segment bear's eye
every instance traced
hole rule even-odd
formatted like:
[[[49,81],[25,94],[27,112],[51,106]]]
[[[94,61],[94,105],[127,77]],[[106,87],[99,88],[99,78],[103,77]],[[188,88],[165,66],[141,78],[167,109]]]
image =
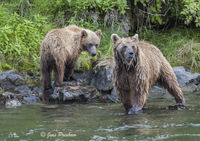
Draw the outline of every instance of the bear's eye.
[[[96,49],[98,46],[98,44],[95,44]]]
[[[91,47],[94,45],[90,43],[89,42],[88,46]]]
[[[126,50],[127,46],[123,46],[122,49],[124,52]]]
[[[132,46],[133,50],[135,47],[136,46]]]

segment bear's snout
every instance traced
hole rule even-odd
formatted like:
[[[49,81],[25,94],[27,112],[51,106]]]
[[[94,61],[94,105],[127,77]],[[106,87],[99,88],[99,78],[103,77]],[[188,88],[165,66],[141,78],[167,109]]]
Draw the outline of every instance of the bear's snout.
[[[97,47],[94,45],[90,44],[87,46],[87,50],[89,54],[93,57],[97,55]]]
[[[90,54],[92,55],[90,56],[94,56],[92,57],[96,56],[96,52],[94,52]]]

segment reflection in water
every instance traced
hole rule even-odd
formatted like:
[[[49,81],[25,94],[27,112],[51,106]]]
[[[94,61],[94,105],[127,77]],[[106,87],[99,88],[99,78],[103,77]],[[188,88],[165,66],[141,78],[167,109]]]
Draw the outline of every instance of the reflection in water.
[[[175,111],[169,111],[165,110],[166,106],[170,105],[172,101],[167,99],[148,99],[148,105],[149,109],[138,115],[126,115],[122,105],[120,104],[81,104],[59,105],[24,105],[15,109],[6,109],[3,107],[0,108],[0,139],[9,140],[13,139],[21,140],[25,140],[29,139],[34,140],[54,140],[58,139],[63,140],[91,140],[89,141],[118,140],[128,141],[137,140],[144,141],[148,140],[152,141],[163,140],[167,140],[171,141],[176,140],[181,140],[185,141],[192,140],[200,140],[200,102],[199,104],[200,95],[186,95],[189,108],[189,110]]]

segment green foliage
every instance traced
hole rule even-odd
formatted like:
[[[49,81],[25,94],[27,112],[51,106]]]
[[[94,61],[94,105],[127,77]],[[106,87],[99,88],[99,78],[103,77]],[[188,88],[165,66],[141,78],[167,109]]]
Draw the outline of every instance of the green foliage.
[[[136,8],[137,12],[136,15],[138,24],[140,24],[142,26],[148,26],[150,29],[152,26],[153,25],[162,25],[166,23],[166,15],[169,11],[171,6],[168,1],[162,0],[134,0],[135,10]],[[138,26],[137,28],[139,28]]]
[[[184,7],[181,13],[181,14],[185,16],[185,24],[187,24],[187,25],[193,22],[195,23],[196,27],[200,27],[200,1],[198,0],[183,0],[184,3]]]
[[[58,25],[62,26],[66,24],[66,22],[70,21],[80,16],[86,20],[87,20],[87,17],[84,17],[84,16],[87,16],[82,13],[85,13],[89,11],[90,10],[94,10],[99,14],[105,14],[108,10],[112,11],[117,9],[120,13],[124,14],[126,9],[128,8],[126,0],[55,0],[42,0],[44,1],[38,0],[31,0],[30,2],[32,10],[33,11],[42,15],[46,16]]]
[[[179,49],[176,51],[176,55],[177,61],[175,61],[179,64],[183,64],[187,66],[192,70],[199,70],[200,68],[200,43],[196,43],[192,40],[190,41],[189,41]]]
[[[2,17],[0,20],[1,27],[0,28],[0,53],[4,55],[4,60],[8,63],[13,67],[20,70],[25,70],[33,72],[36,72],[38,69],[38,61],[39,57],[40,45],[41,41],[45,34],[49,29],[50,27],[47,23],[45,18],[39,15],[34,15],[32,19],[33,20],[28,20],[22,17],[21,17],[16,13],[12,14],[6,13],[6,9],[1,6],[0,7],[1,14],[0,15]]]
[[[164,32],[160,32],[155,30],[149,30],[146,28],[142,28],[139,32],[139,38],[150,42],[157,46],[162,52],[169,62],[173,65],[182,65],[192,70],[200,71],[200,51],[199,44],[200,40],[199,35],[200,37],[200,31],[197,32],[197,29],[175,28]]]
[[[78,60],[76,67],[77,70],[87,70],[92,68],[96,61],[107,59],[112,57],[112,44],[110,37],[112,33],[117,33],[120,37],[125,36],[125,34],[120,31],[120,26],[116,22],[114,28],[104,26],[104,17],[108,11],[117,11],[121,14],[125,14],[128,8],[134,14],[133,25],[139,26],[135,29],[139,29],[139,37],[151,42],[160,48],[161,50],[170,62],[175,65],[185,65],[194,69],[199,68],[199,56],[198,43],[200,39],[200,33],[195,30],[176,28],[172,30],[161,32],[148,29],[154,29],[161,26],[165,27],[169,23],[174,24],[174,21],[181,23],[190,24],[195,23],[196,27],[200,27],[200,1],[196,0],[185,0],[181,1],[167,0],[140,0],[128,1],[133,5],[127,5],[127,0],[48,0],[1,0],[0,3],[0,71],[10,70],[8,69],[22,70],[36,74],[39,74],[39,67],[40,45],[42,40],[47,32],[53,28],[58,27],[63,27],[70,24],[74,24],[95,31],[100,28],[103,34],[102,35],[100,47],[98,49],[98,53],[97,57],[91,57],[88,53],[83,52]],[[95,12],[98,16],[95,22],[94,18],[90,12]],[[180,53],[182,48],[185,52],[180,55],[175,55]],[[189,51],[188,49],[183,47],[190,45]],[[144,26],[149,28],[140,28]]]

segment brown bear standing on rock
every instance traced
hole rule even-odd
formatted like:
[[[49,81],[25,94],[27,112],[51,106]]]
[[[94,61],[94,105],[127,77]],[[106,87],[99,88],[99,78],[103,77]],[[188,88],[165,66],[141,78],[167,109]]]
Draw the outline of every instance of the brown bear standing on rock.
[[[114,59],[113,74],[113,83],[116,90],[128,114],[132,114],[137,113],[142,110],[145,105],[147,99],[148,91],[156,81],[157,82],[168,90],[171,95],[175,98],[177,104],[173,107],[184,107],[184,97],[180,88],[178,84],[174,73],[172,68],[166,59],[158,48],[153,45],[148,43],[144,41],[139,41],[137,33],[135,36],[127,38],[120,38],[118,35],[114,34],[111,37],[113,44]]]
[[[73,77],[73,70],[75,66],[75,64],[78,58],[82,51],[86,51],[87,50],[91,56],[95,56],[97,53],[97,47],[99,46],[100,42],[101,34],[101,30],[96,30],[98,31],[94,32],[90,30],[78,27],[74,25],[70,25],[65,28],[58,29],[54,29],[47,33],[47,34],[42,42],[41,46],[40,67],[42,75],[43,85],[43,99],[48,102],[49,96],[52,92],[51,81],[51,75],[52,69],[54,72],[54,76],[55,80],[54,82],[55,86],[62,86],[63,78],[68,79],[72,77]]]

